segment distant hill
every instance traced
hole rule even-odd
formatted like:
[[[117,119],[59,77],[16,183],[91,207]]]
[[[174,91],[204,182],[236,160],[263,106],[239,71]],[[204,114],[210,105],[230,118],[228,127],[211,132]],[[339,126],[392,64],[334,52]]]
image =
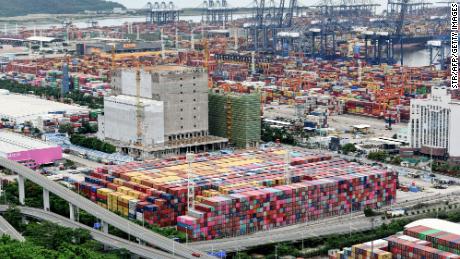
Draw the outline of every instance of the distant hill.
[[[103,0],[0,0],[0,16],[21,16],[31,14],[38,14],[42,13],[51,14],[70,14],[82,12],[86,10],[94,11],[105,10],[111,10],[115,7],[125,7],[121,4]]]

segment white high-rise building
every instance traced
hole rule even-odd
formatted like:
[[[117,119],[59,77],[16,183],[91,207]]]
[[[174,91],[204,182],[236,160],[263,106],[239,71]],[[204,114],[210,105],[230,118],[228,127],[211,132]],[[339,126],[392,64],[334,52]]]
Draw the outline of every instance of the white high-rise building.
[[[460,137],[455,135],[460,133],[460,101],[452,99],[446,87],[433,87],[431,95],[426,99],[411,99],[411,114],[408,132],[411,148],[418,150],[424,154],[436,156],[448,156],[452,158],[460,157]]]

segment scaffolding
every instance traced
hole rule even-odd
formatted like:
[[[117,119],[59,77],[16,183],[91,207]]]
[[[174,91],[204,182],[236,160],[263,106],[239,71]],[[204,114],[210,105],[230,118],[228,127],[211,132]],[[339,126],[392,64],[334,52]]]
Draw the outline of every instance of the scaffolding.
[[[231,143],[240,148],[257,147],[260,141],[261,130],[260,115],[261,117],[260,102],[260,93],[255,93],[247,94],[237,93],[211,92],[209,98],[209,127],[211,135],[219,136],[228,138]]]

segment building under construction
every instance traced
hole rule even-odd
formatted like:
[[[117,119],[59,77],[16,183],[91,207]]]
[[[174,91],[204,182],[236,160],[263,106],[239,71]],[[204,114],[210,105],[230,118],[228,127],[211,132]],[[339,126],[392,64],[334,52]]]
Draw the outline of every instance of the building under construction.
[[[175,155],[191,151],[197,152],[221,148],[225,146],[227,139],[208,135],[208,90],[207,86],[208,76],[204,69],[169,65],[171,66],[158,66],[137,71],[133,69],[119,69],[113,74],[112,81],[116,98],[107,98],[111,105],[105,108],[101,123],[103,133],[100,137],[112,142],[124,153],[131,154],[140,158],[161,157],[168,155]],[[123,134],[115,134],[121,129],[115,125],[121,125],[130,121],[137,130],[135,136],[128,139],[137,141],[127,141]],[[153,109],[153,114],[163,119],[151,121],[152,117],[149,112]],[[163,141],[157,137],[162,131],[164,135]],[[112,120],[118,122],[108,127]],[[150,105],[161,108],[150,109]],[[129,98],[129,103],[124,102]]]
[[[217,136],[228,138],[229,142],[240,148],[258,147],[261,135],[261,127],[260,118],[261,114],[260,107],[260,94],[256,93],[250,94],[231,93],[214,91],[209,94],[209,112],[210,134]]]

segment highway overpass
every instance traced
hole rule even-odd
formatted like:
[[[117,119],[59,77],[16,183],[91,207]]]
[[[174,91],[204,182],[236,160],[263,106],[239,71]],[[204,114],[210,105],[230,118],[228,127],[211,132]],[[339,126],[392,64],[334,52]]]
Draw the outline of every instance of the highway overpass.
[[[119,216],[112,212],[99,206],[85,198],[59,184],[36,172],[16,162],[8,160],[4,158],[0,158],[0,166],[4,167],[18,174],[19,196],[20,203],[24,205],[25,192],[24,185],[24,179],[27,179],[39,185],[43,188],[44,206],[44,211],[49,211],[49,191],[69,202],[70,212],[70,219],[75,221],[75,210],[79,208],[104,221],[102,225],[105,233],[108,233],[108,225],[111,225],[146,243],[159,248],[172,254],[174,249],[174,254],[179,257],[188,258],[196,258],[191,254],[196,253],[201,254],[201,258],[214,258],[198,250],[180,243],[173,244],[172,240],[136,224],[124,218]]]
[[[12,239],[17,240],[21,242],[25,241],[25,239],[12,225],[1,216],[0,217],[0,234],[4,234],[10,236]]]
[[[62,216],[51,212],[36,208],[24,207],[17,207],[23,215],[44,221],[48,221],[65,227],[74,228],[81,228],[89,231],[93,239],[105,245],[116,248],[129,250],[132,253],[145,258],[159,258],[172,259],[177,257],[165,252],[129,241],[103,232],[92,228],[85,225]],[[4,212],[8,209],[8,205],[0,205],[0,212]],[[3,230],[2,220],[0,218],[0,225]],[[21,236],[23,240],[25,239]]]

